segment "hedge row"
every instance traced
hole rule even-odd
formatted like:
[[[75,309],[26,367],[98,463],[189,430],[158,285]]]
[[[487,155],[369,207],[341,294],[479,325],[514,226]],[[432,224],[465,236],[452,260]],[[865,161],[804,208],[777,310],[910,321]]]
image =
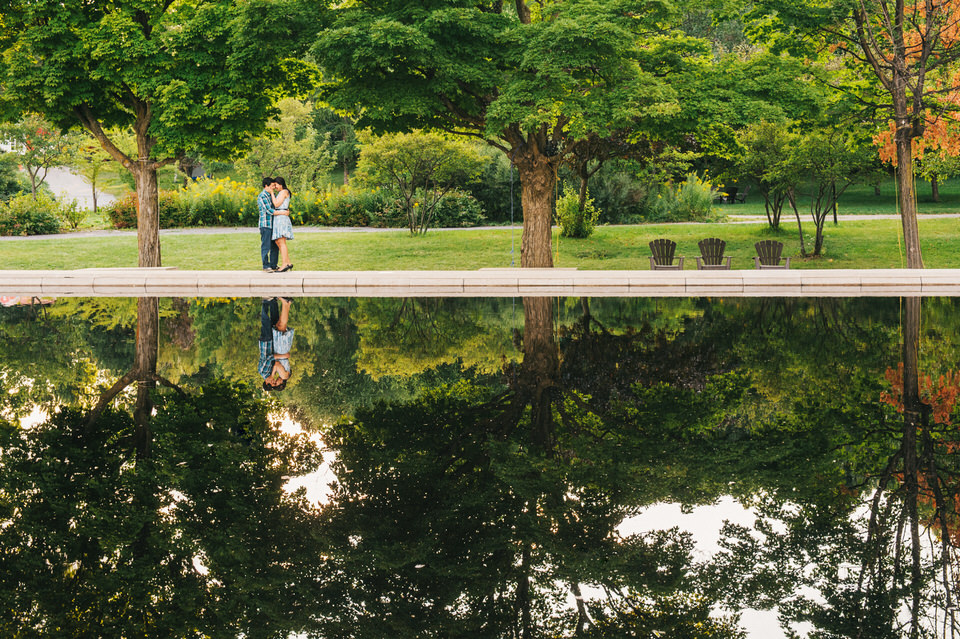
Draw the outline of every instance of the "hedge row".
[[[257,226],[259,218],[256,200],[260,190],[229,179],[203,179],[175,191],[161,191],[159,195],[160,228],[208,226]],[[294,194],[291,204],[291,215],[293,223],[329,226],[367,226],[389,228],[401,228],[406,226],[406,220],[398,198],[388,191],[346,188],[321,192],[308,191]],[[438,206],[433,227],[463,227],[480,225],[485,219],[480,203],[469,194],[456,191],[446,194]],[[115,228],[136,228],[136,197],[132,195],[118,200],[103,210]]]

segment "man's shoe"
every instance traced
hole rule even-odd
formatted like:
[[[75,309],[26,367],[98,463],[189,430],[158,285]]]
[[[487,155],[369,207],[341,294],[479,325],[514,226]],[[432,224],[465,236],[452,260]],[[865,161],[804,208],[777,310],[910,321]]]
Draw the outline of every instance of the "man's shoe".
[[[263,271],[265,273],[275,273],[278,271],[274,268],[268,267],[266,268],[264,268]]]

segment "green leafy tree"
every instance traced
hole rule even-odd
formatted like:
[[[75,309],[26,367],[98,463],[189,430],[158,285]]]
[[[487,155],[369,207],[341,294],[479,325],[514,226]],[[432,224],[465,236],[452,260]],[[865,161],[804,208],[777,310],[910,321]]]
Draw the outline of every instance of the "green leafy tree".
[[[762,121],[747,127],[739,133],[737,142],[742,150],[735,162],[734,174],[743,182],[755,186],[764,199],[766,216],[771,229],[779,229],[782,210],[788,199],[788,194],[795,186],[795,175],[784,165],[789,162],[790,150],[796,145],[797,135],[790,131],[786,123]]]
[[[799,143],[791,148],[788,173],[801,178],[810,191],[810,212],[815,228],[814,246],[811,255],[821,256],[824,239],[824,226],[829,214],[836,209],[838,199],[851,184],[871,181],[873,165],[873,148],[854,135],[835,128],[814,130],[799,136]],[[797,204],[797,189],[787,189],[788,199],[797,216],[802,255],[806,256],[806,252]]]
[[[80,174],[90,186],[94,214],[98,209],[98,183],[102,174],[115,160],[95,140],[85,136],[76,136],[70,148],[70,167]]]
[[[48,120],[36,114],[28,113],[17,122],[0,125],[0,139],[12,149],[9,153],[29,175],[32,197],[37,198],[38,189],[44,184],[50,168],[69,164],[69,138]]]
[[[350,178],[350,171],[356,164],[360,149],[354,119],[347,115],[343,115],[327,108],[314,108],[314,126],[320,134],[328,134],[332,149],[335,154],[337,164],[341,165],[343,170],[343,184],[348,185]]]
[[[923,268],[923,263],[918,231],[914,179],[915,139],[922,136],[932,120],[938,120],[944,111],[956,111],[956,106],[945,87],[956,87],[956,62],[960,57],[960,47],[956,27],[957,3],[951,0],[944,2],[906,2],[902,0],[831,0],[827,2],[798,2],[786,8],[776,0],[766,0],[752,4],[748,13],[748,30],[771,41],[775,50],[793,50],[809,56],[813,51],[839,53],[851,66],[853,77],[847,76],[843,91],[855,90],[863,103],[867,118],[879,113],[886,124],[890,124],[895,148],[898,201],[902,222],[908,268]]]
[[[14,119],[27,110],[39,113],[59,127],[83,126],[135,178],[138,203],[139,266],[160,266],[157,169],[172,163],[188,149],[216,157],[231,155],[244,146],[249,134],[262,131],[280,91],[295,91],[309,75],[302,64],[284,61],[297,49],[297,3],[220,0],[213,2],[159,0],[89,4],[9,0],[0,4],[0,86],[0,115]],[[124,152],[108,131],[110,127],[130,127],[135,137],[135,152]]]
[[[183,396],[161,396],[155,405],[153,455],[132,462],[136,428],[128,411],[108,409],[91,425],[85,412],[63,406],[42,423],[27,430],[5,422],[0,428],[4,456],[0,462],[0,507],[5,524],[0,530],[0,604],[6,612],[0,620],[0,631],[7,636],[162,636],[167,637],[234,636],[286,637],[305,626],[311,581],[322,559],[319,546],[311,543],[316,516],[300,493],[285,491],[286,477],[315,470],[321,460],[315,445],[304,436],[283,435],[267,418],[268,405],[254,398],[250,388],[221,382],[210,383]]]
[[[10,154],[0,153],[0,201],[6,201],[12,196],[24,191],[29,185],[22,183],[20,177],[18,169],[19,165],[16,159]]]
[[[269,123],[264,134],[250,140],[250,151],[235,165],[250,183],[258,184],[263,176],[282,176],[293,190],[315,189],[327,180],[327,175],[335,161],[330,148],[329,135],[318,133],[314,128],[311,104],[291,98],[284,98],[278,102],[279,115]]]
[[[931,197],[934,202],[941,202],[939,187],[943,182],[960,174],[960,157],[950,154],[944,149],[926,149],[920,161],[917,172],[919,176],[929,181],[931,186]]]
[[[427,6],[394,0],[335,5],[313,53],[332,78],[323,96],[335,108],[362,114],[357,126],[399,131],[431,127],[479,138],[503,151],[519,169],[524,226],[521,251],[522,267],[547,267],[552,265],[550,229],[557,168],[591,132],[602,136],[656,120],[677,110],[673,93],[651,64],[645,64],[643,36],[662,26],[672,17],[669,6],[659,2],[578,0],[544,5],[523,1],[453,2]]]
[[[477,181],[488,161],[473,145],[466,142],[449,140],[436,133],[418,132],[384,135],[373,139],[363,145],[358,166],[357,180],[363,183],[391,189],[400,196],[411,235],[425,234],[431,225],[437,205],[445,195],[457,186]]]

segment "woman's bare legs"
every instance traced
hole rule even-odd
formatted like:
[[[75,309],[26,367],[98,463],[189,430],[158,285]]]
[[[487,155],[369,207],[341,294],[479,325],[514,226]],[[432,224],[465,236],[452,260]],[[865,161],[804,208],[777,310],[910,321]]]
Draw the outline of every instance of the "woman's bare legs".
[[[291,301],[285,298],[281,297],[279,298],[280,304],[280,309],[279,318],[274,327],[279,331],[286,331],[289,317],[289,313],[291,305]]]
[[[281,237],[276,240],[280,253],[281,263],[277,269],[282,269],[282,268],[292,264],[289,258],[288,250],[286,241],[286,237]]]

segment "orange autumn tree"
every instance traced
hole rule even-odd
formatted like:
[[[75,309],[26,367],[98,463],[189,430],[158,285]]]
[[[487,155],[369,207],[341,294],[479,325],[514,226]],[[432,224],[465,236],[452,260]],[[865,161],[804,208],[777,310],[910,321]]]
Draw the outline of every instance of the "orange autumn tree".
[[[892,138],[897,171],[898,196],[908,268],[923,268],[918,228],[914,183],[915,140],[923,137],[930,117],[937,120],[956,110],[958,105],[946,97],[958,86],[956,64],[960,57],[960,0],[804,0],[788,3],[777,0],[758,0],[748,15],[756,32],[767,36],[773,47],[810,55],[812,47],[825,55],[839,55],[847,61],[856,75],[872,81],[873,86],[859,92],[857,97],[869,117],[879,116],[893,125]],[[855,81],[838,88],[849,94],[858,90]]]
[[[943,93],[942,100],[950,109],[942,111],[926,110],[923,135],[914,141],[913,156],[923,176],[931,181],[933,200],[939,202],[938,180],[942,177],[948,177],[960,164],[960,128],[956,119],[952,116],[954,111],[960,111],[960,87],[955,85],[960,79],[960,74],[954,76],[954,86]],[[873,140],[878,149],[881,161],[897,167],[896,124],[891,121],[886,129],[874,136]]]
[[[955,489],[956,477],[938,471],[939,465],[932,458],[934,448],[938,447],[950,456],[955,456],[960,450],[960,431],[952,423],[952,415],[960,394],[960,370],[943,373],[935,379],[929,374],[919,373],[916,380],[919,399],[930,419],[922,419],[917,430],[918,439],[931,445],[920,445],[920,454],[924,459],[916,470],[918,494],[916,501],[929,507],[929,514],[923,521],[924,525],[944,533],[944,542],[948,539],[953,547],[960,547],[960,490]],[[881,401],[892,406],[902,415],[905,410],[904,396],[905,392],[904,364],[900,362],[896,369],[888,368],[884,377],[890,385],[890,390],[881,392]],[[901,480],[905,480],[905,475],[897,475]]]

